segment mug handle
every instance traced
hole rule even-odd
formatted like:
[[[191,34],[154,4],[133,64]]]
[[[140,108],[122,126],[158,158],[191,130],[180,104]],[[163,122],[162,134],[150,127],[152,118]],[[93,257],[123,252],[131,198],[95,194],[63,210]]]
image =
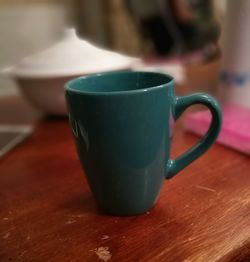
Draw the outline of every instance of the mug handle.
[[[212,120],[209,128],[207,132],[201,140],[195,145],[190,149],[180,156],[175,160],[169,160],[167,164],[166,177],[168,179],[173,177],[183,169],[188,166],[188,165],[199,157],[209,149],[215,141],[220,131],[222,123],[222,116],[220,107],[217,101],[212,97],[206,94],[202,93],[198,93],[190,95],[181,97],[175,97],[174,108],[174,119],[177,120],[180,116],[188,107],[192,105],[199,104],[206,106],[210,111],[212,115]]]

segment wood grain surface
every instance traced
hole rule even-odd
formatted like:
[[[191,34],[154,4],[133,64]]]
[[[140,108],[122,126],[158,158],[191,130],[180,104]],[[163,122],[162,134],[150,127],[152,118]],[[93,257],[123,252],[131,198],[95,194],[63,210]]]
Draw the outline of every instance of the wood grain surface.
[[[132,217],[116,217],[107,215],[98,208],[89,190],[77,157],[67,119],[53,118],[42,118],[20,99],[16,98],[0,100],[0,122],[17,122],[36,123],[35,132],[28,140],[0,161],[0,261],[87,261],[171,261],[232,262],[250,261],[250,164],[249,157],[216,144],[203,156],[174,178],[164,183],[159,200],[153,209],[143,215]],[[179,123],[176,128],[173,144],[173,156],[176,156],[194,144],[198,138],[183,132]]]

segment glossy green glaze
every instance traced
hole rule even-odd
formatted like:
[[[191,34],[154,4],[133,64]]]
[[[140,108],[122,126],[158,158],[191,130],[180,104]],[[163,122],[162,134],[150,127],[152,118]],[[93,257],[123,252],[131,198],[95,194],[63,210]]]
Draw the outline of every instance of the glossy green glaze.
[[[70,114],[70,120],[79,156],[91,190],[99,205],[109,213],[117,215],[133,215],[145,212],[153,206],[156,201],[165,178],[170,178],[176,174],[206,151],[214,142],[219,132],[221,125],[221,114],[219,106],[213,98],[205,94],[195,94],[184,97],[176,97],[174,93],[174,82],[172,77],[164,74],[147,72],[115,72],[88,76],[75,79],[66,84],[66,97]],[[212,124],[206,136],[194,147],[175,160],[170,160],[169,156],[174,122],[186,108],[194,104],[204,104],[211,110],[213,118]]]

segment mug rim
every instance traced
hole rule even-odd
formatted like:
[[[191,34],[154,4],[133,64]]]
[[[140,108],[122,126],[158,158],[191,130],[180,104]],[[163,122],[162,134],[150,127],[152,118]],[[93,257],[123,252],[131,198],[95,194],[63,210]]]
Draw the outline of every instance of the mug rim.
[[[150,92],[161,89],[170,85],[174,84],[174,79],[171,75],[159,72],[147,71],[118,71],[116,72],[108,72],[98,73],[87,75],[81,76],[73,79],[69,81],[65,84],[65,91],[72,93],[84,95],[90,95],[99,96],[104,95],[109,96],[114,95],[135,94],[139,94],[147,92]],[[130,75],[135,74],[152,75],[162,77],[166,79],[164,83],[147,87],[145,88],[128,90],[116,91],[92,91],[80,90],[73,87],[73,85],[76,85],[79,81],[80,80],[90,80],[98,77],[124,75],[126,74]]]

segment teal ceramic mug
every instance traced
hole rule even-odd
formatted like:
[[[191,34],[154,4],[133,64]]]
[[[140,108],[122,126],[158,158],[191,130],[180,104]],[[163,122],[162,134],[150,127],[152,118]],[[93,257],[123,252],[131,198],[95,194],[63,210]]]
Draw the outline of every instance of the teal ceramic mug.
[[[69,112],[69,116],[80,160],[84,170],[91,190],[100,207],[113,215],[135,215],[145,212],[153,206],[157,199],[164,180],[171,178],[204,153],[215,142],[221,127],[221,111],[219,105],[211,96],[202,93],[181,97],[174,96],[174,81],[172,77],[164,74],[151,72],[127,72],[120,72],[99,74],[81,77],[72,80],[66,84],[66,96]],[[170,152],[174,121],[178,119],[184,110],[193,104],[204,104],[212,113],[212,123],[206,135],[193,147],[175,160],[170,159]]]

